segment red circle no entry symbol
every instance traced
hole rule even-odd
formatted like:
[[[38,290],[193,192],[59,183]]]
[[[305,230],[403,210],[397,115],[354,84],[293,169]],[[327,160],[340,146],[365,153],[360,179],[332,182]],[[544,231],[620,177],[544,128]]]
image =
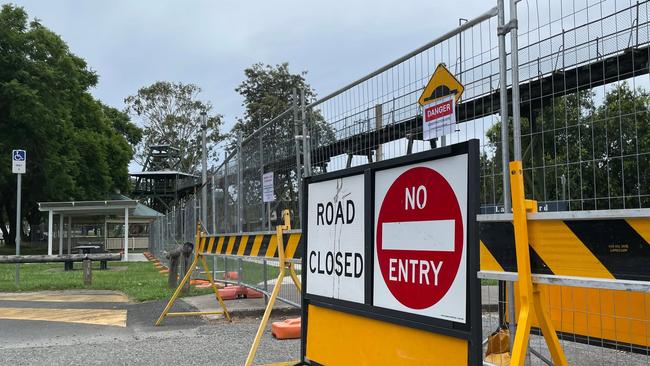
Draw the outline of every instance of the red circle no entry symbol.
[[[403,305],[412,309],[423,309],[431,307],[443,298],[450,288],[458,271],[463,249],[463,224],[461,210],[453,189],[444,177],[434,170],[426,167],[415,167],[404,172],[392,183],[381,204],[376,227],[376,250],[379,266],[384,280],[392,295]]]

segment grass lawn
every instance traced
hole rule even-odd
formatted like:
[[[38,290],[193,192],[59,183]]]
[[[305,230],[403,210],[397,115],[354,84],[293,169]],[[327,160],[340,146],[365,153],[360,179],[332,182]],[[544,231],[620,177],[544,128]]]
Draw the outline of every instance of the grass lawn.
[[[143,301],[165,299],[170,298],[173,290],[167,288],[167,276],[159,273],[150,262],[133,262],[129,263],[117,262],[108,262],[109,270],[105,271],[99,270],[99,262],[93,263],[92,286],[83,286],[83,274],[81,268],[81,263],[75,263],[75,271],[63,272],[64,263],[40,264],[20,264],[20,287],[15,287],[15,264],[0,264],[0,292],[78,289],[96,289],[121,291],[134,301]],[[211,289],[196,289],[192,285],[189,296],[211,293]],[[120,267],[128,267],[124,270],[116,270]]]

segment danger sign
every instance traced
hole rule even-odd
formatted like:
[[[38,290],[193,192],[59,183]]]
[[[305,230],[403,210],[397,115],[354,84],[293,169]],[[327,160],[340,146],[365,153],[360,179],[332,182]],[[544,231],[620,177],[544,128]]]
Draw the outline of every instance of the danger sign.
[[[373,302],[375,306],[464,323],[466,316],[466,242],[467,170],[458,167],[467,166],[467,155],[458,155],[442,160],[436,160],[377,172],[375,179],[375,263]]]
[[[423,140],[430,140],[439,136],[451,134],[454,130],[456,122],[456,106],[453,95],[449,95],[436,100],[430,104],[424,107],[423,132]]]

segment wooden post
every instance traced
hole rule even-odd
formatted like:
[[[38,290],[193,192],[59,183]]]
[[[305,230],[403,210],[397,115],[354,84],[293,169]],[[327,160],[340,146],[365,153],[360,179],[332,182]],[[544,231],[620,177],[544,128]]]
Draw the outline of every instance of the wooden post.
[[[169,260],[168,287],[172,289],[178,287],[179,260],[182,253],[182,246],[178,246],[169,252],[166,256]]]
[[[83,277],[84,285],[89,286],[91,285],[92,279],[92,261],[88,259],[84,259],[83,262]]]
[[[189,273],[191,274],[194,268],[192,266],[191,256],[194,248],[193,244],[189,242],[185,242],[183,246],[181,251],[182,255],[182,273],[185,274]],[[190,287],[190,281],[187,281],[184,285],[182,291],[184,293],[189,293]]]

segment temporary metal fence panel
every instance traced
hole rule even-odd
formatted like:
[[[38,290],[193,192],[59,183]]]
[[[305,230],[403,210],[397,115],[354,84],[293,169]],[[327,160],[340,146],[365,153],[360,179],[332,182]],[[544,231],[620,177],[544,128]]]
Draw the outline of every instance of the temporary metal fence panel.
[[[523,165],[526,170],[527,196],[546,203],[545,208],[555,211],[568,210],[593,210],[650,207],[648,178],[650,171],[648,155],[650,151],[648,59],[650,35],[648,1],[564,1],[536,0],[519,4],[519,48]]]
[[[543,285],[547,306],[557,327],[571,330],[557,333],[569,365],[587,366],[596,365],[614,365],[639,366],[648,364],[650,353],[647,343],[650,338],[650,326],[648,309],[650,305],[650,287],[649,282],[596,280],[583,278],[548,275],[533,275],[533,281]],[[487,351],[487,338],[502,326],[508,315],[498,311],[507,307],[498,281],[512,283],[517,279],[517,273],[481,271],[478,276],[483,280],[482,293],[482,312],[484,341],[484,355]],[[539,334],[539,330],[535,329],[530,339],[526,365],[552,365],[543,337]],[[502,364],[508,357],[504,354],[495,354],[489,357],[493,364]],[[584,336],[584,334],[598,334],[595,336]]]

